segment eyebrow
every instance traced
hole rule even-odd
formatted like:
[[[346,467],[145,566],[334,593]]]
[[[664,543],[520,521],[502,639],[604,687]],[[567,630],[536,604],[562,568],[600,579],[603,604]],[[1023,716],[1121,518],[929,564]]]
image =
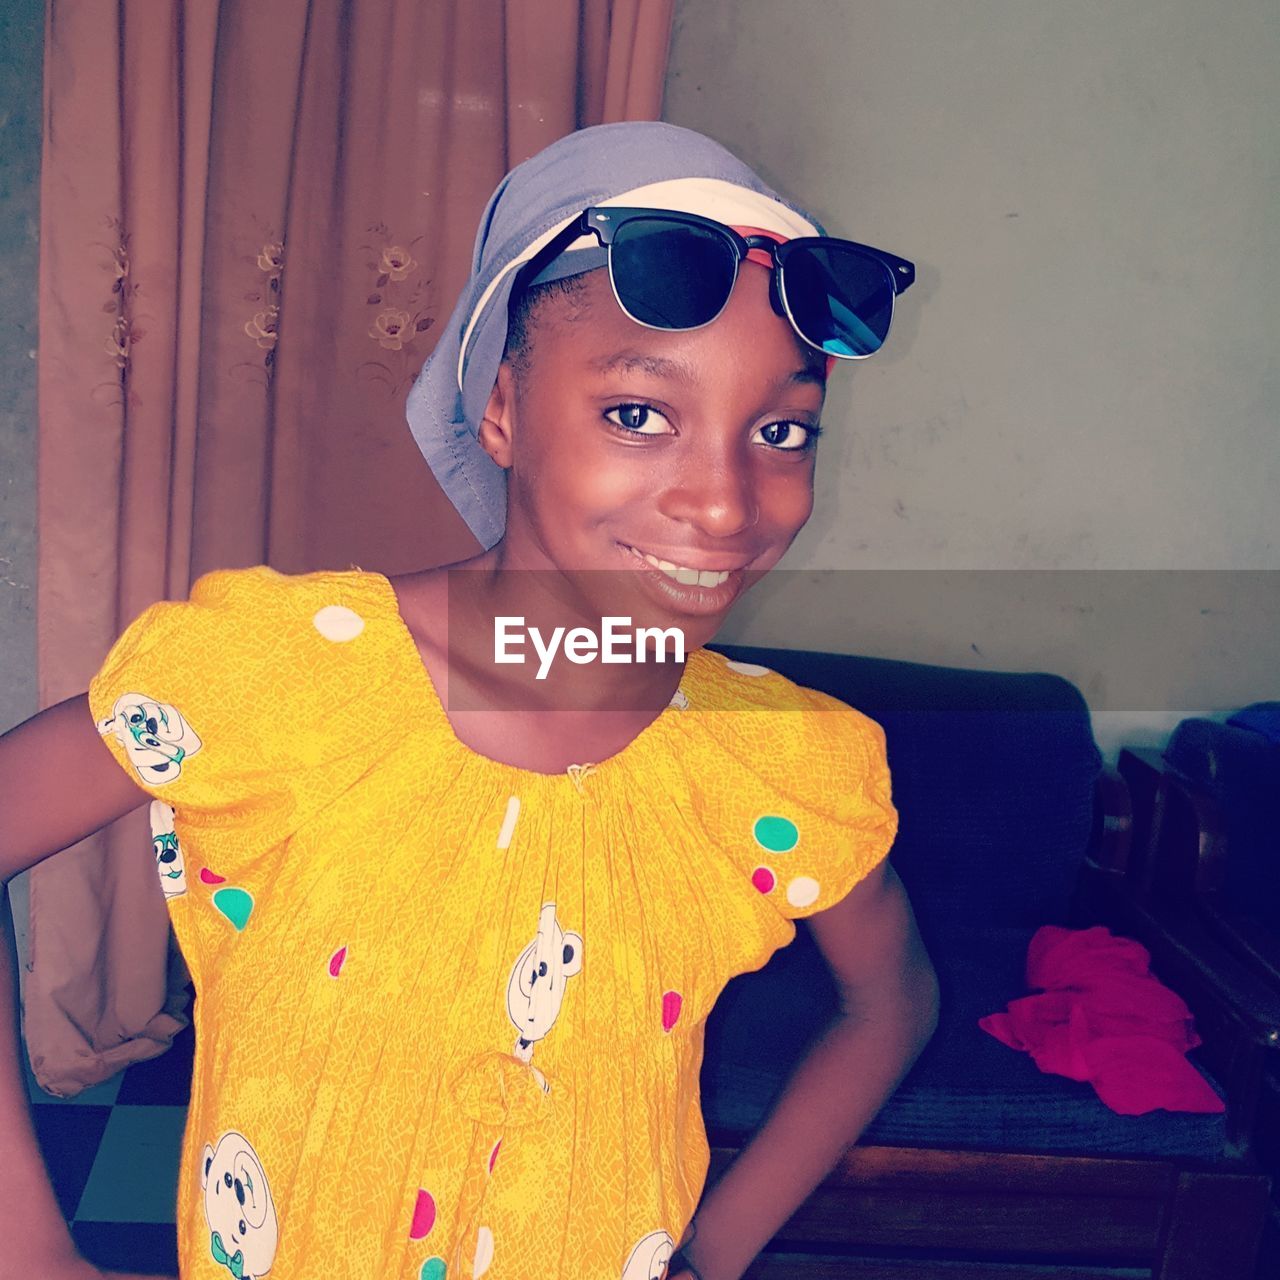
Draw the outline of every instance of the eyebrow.
[[[696,379],[693,367],[687,362],[631,350],[623,350],[592,361],[590,367],[599,373],[621,372],[625,373],[642,372],[653,376],[692,384]]]
[[[695,369],[687,362],[631,350],[624,350],[592,361],[588,367],[599,373],[621,372],[625,373],[640,372],[690,385],[696,381]],[[816,364],[808,364],[780,377],[774,385],[783,386],[812,384],[825,387],[827,381],[824,367]]]

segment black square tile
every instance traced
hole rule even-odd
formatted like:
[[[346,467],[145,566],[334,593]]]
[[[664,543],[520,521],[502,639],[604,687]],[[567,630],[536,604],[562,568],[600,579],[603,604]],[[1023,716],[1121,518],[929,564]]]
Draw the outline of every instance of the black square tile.
[[[103,1269],[176,1277],[178,1273],[176,1227],[172,1224],[77,1222],[71,1225],[72,1236],[81,1255],[92,1264]]]
[[[114,1106],[98,1147],[97,1156],[76,1210],[77,1221],[171,1223],[175,1220],[181,1146],[188,1111],[186,1107],[134,1106]]]
[[[110,1106],[35,1104],[32,1108],[35,1132],[46,1163],[61,1212],[68,1222],[73,1218],[94,1162],[111,1110]]]
[[[126,1105],[152,1105],[185,1106],[189,1103],[195,1044],[193,1027],[188,1026],[176,1035],[169,1048],[157,1057],[132,1064],[124,1072],[116,1103]]]

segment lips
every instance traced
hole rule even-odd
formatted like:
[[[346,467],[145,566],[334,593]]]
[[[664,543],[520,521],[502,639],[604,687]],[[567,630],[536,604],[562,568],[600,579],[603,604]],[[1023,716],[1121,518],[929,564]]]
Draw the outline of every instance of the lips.
[[[688,565],[654,552],[646,552],[629,544],[614,540],[618,550],[632,563],[634,575],[644,586],[645,592],[665,610],[685,618],[718,618],[723,616],[745,589],[751,576],[746,562],[728,563],[725,557],[698,556],[693,550],[683,553],[690,559],[703,559],[703,563]]]

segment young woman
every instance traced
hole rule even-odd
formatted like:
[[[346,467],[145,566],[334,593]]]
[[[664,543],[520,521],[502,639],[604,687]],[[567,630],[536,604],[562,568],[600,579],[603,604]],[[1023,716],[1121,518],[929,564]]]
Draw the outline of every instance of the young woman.
[[[194,983],[197,1054],[177,1199],[182,1277],[358,1275],[424,1280],[735,1280],[874,1115],[922,1049],[936,1020],[936,982],[888,854],[896,828],[882,731],[835,699],[704,649],[734,601],[781,557],[811,513],[818,422],[830,367],[878,349],[911,265],[877,250],[835,239],[712,140],[666,124],[590,128],[558,142],[507,175],[481,218],[471,279],[409,399],[409,422],[428,462],[486,550],[461,564],[391,578],[357,568],[287,576],[264,566],[204,574],[185,601],[153,604],[118,639],[85,695],[49,709],[0,739],[0,874],[11,875],[149,799],[157,869]],[[812,1049],[753,1141],[703,1198],[709,1156],[697,1094],[704,1022],[723,986],[788,942],[805,916],[845,995],[844,1014]],[[84,1275],[47,1192],[10,1053],[0,1080],[1,1212],[22,1223],[47,1276]],[[623,620],[641,637],[625,662],[601,660],[605,619]]]

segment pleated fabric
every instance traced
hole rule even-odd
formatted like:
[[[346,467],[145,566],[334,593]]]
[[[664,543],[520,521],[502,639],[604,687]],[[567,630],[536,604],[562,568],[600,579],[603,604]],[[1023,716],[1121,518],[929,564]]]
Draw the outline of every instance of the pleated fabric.
[[[288,575],[264,565],[204,574],[186,600],[152,604],[121,634],[89,687],[90,705],[104,744],[149,794],[157,874],[195,986],[196,1061],[176,1199],[182,1278],[364,1274],[420,1280],[659,1280],[701,1196],[710,1157],[698,1100],[704,1020],[727,981],[762,965],[795,935],[793,921],[834,904],[888,854],[897,826],[880,726],[831,697],[702,648],[691,653],[673,702],[618,755],[563,774],[542,774],[486,759],[456,738],[385,576],[357,569]]]

